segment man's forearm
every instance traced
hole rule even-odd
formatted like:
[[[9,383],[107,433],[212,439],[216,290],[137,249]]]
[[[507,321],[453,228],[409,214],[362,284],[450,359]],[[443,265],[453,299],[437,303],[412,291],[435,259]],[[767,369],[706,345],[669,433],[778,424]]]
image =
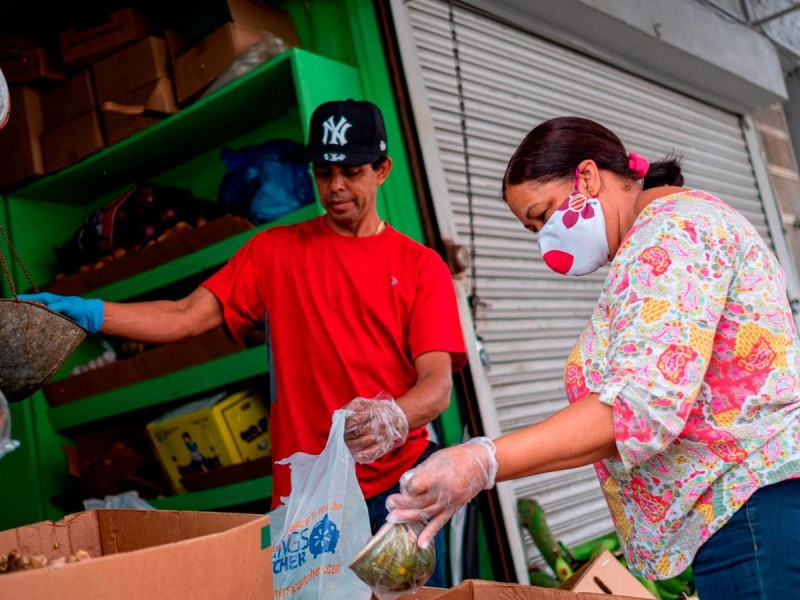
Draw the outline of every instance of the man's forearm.
[[[409,429],[425,426],[446,410],[449,404],[452,387],[451,360],[448,352],[430,352],[419,357],[415,363],[418,373],[418,379],[414,386],[405,394],[396,401],[405,414],[408,421]]]
[[[208,331],[222,324],[223,320],[221,307],[215,297],[205,289],[201,288],[188,297],[177,301],[156,301],[136,303],[121,303],[105,302],[103,322],[101,332],[107,334],[146,343],[165,343],[181,341]]]

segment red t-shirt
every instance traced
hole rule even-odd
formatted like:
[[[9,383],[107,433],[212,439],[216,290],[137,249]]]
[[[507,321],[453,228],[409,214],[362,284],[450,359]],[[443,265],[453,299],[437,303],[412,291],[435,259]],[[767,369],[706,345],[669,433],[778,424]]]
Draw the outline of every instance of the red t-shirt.
[[[276,227],[258,234],[230,259],[227,265],[203,284],[223,305],[225,322],[237,340],[266,321],[271,341],[271,369],[278,391],[271,404],[271,422],[273,462],[299,451],[317,455],[323,450],[330,430],[332,413],[356,397],[373,398],[383,391],[397,399],[415,384],[417,375],[412,360],[429,351],[450,351],[455,371],[465,365],[465,349],[450,272],[435,252],[389,227],[378,235],[362,238],[345,237],[332,231],[322,217],[295,225]],[[415,463],[429,442],[426,427],[410,430],[407,443],[370,464],[355,467],[364,495],[369,498],[390,488]],[[290,492],[289,466],[273,465],[273,507]]]

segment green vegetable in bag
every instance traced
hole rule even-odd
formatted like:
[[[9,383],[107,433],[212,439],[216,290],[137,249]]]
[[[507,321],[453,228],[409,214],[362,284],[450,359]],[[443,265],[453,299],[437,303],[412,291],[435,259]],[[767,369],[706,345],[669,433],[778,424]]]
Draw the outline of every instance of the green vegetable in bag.
[[[360,579],[369,585],[375,595],[381,600],[391,600],[402,594],[411,593],[422,587],[432,574],[436,563],[436,555],[434,545],[430,544],[428,548],[423,550],[418,547],[417,540],[425,525],[423,522],[386,523],[358,554],[349,566]]]

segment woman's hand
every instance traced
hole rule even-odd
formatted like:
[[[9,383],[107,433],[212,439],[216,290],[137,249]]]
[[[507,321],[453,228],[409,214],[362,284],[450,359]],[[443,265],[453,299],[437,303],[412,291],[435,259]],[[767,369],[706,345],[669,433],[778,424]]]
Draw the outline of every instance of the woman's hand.
[[[484,489],[489,489],[494,486],[498,466],[494,443],[487,437],[479,437],[462,444],[437,451],[422,463],[404,474],[400,481],[401,493],[392,495],[387,499],[386,505],[390,512],[387,518],[387,522],[428,521],[427,525],[419,536],[418,545],[423,549],[431,542],[436,534],[458,510]]]

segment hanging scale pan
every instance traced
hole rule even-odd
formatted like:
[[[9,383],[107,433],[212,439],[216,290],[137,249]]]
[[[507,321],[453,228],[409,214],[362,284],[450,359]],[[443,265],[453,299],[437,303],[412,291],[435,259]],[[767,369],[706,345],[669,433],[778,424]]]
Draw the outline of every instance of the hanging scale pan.
[[[33,394],[55,374],[67,358],[86,337],[87,332],[71,320],[39,304],[12,299],[0,299],[0,384],[0,388],[9,401],[21,400]]]
[[[9,401],[23,400],[42,387],[58,370],[67,358],[87,336],[87,331],[71,320],[37,303],[19,300],[4,255],[0,251],[0,263],[14,298],[0,299],[0,389]],[[35,292],[39,292],[1,225],[0,231]]]

